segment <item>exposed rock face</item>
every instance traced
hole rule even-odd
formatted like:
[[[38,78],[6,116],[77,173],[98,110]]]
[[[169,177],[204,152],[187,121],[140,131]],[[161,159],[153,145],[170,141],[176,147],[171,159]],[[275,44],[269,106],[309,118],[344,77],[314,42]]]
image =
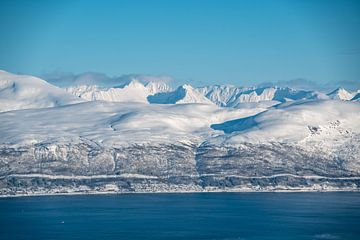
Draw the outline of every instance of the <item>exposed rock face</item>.
[[[346,149],[340,147],[332,154],[328,154],[319,150],[310,149],[305,145],[274,142],[265,144],[244,143],[237,146],[214,145],[205,142],[199,146],[181,143],[173,144],[152,144],[148,145],[136,144],[123,147],[110,148],[85,140],[83,142],[62,144],[46,143],[17,148],[2,146],[0,150],[0,167],[1,171],[0,188],[0,195],[45,193],[100,192],[138,192],[183,191],[255,190],[358,190],[360,186],[360,151],[356,141],[346,143]],[[352,155],[347,153],[352,147]]]

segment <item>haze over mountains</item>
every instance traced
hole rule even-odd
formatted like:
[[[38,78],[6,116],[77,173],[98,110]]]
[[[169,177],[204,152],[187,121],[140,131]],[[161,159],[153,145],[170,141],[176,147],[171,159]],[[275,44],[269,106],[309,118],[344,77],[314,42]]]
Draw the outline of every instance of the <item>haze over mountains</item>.
[[[350,92],[342,88],[329,92],[293,89],[286,87],[237,87],[229,85],[217,85],[197,88],[189,85],[172,86],[168,79],[133,76],[128,80],[105,87],[94,84],[86,85],[81,81],[61,89],[36,77],[18,75],[0,71],[0,195],[88,192],[146,192],[181,191],[334,190],[360,190],[360,116],[359,91]]]

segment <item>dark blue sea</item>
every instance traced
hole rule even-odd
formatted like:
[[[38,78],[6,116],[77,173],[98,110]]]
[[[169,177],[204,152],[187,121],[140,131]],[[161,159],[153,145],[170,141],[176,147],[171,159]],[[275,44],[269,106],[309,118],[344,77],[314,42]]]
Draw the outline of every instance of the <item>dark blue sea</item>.
[[[360,193],[332,192],[334,193],[197,193],[175,194],[141,194],[53,196],[6,198],[0,199],[0,240],[13,239],[95,239],[99,240],[126,239],[224,239],[251,240],[264,239],[285,240],[328,239],[360,240]]]

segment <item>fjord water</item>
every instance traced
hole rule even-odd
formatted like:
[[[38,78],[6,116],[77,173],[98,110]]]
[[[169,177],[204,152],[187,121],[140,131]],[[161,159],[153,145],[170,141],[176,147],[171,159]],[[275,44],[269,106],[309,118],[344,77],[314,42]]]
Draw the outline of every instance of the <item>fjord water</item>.
[[[0,199],[0,239],[149,239],[278,239],[360,239],[360,193],[340,192],[326,193],[197,193],[175,194],[138,194],[104,195],[51,196],[6,198]]]

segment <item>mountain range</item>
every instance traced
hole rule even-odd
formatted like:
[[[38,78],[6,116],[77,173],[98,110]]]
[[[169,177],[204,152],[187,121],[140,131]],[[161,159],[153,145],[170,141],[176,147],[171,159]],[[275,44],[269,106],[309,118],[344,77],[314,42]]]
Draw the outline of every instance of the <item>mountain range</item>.
[[[360,96],[355,97],[360,91],[349,92],[343,88],[339,88],[329,93],[325,93],[317,91],[302,90],[294,89],[287,87],[237,87],[230,85],[215,85],[197,88],[187,84],[182,85],[174,89],[165,82],[156,82],[151,81],[143,83],[135,79],[121,86],[106,88],[93,85],[82,85],[67,87],[66,91],[74,95],[89,101],[100,100],[114,102],[137,102],[161,104],[192,103],[200,103],[209,104],[213,103],[221,107],[231,107],[236,108],[241,107],[243,103],[255,103],[272,101],[279,103],[301,100],[324,100],[329,99],[349,101],[357,100]]]
[[[326,93],[281,87],[237,87],[229,85],[217,85],[197,88],[187,84],[173,88],[164,81],[141,81],[133,79],[121,85],[106,87],[94,85],[77,85],[60,88],[33,76],[18,75],[0,71],[0,196],[15,195],[54,194],[64,193],[137,192],[230,191],[265,191],[360,190],[360,118],[359,91],[349,92],[342,88]]]

